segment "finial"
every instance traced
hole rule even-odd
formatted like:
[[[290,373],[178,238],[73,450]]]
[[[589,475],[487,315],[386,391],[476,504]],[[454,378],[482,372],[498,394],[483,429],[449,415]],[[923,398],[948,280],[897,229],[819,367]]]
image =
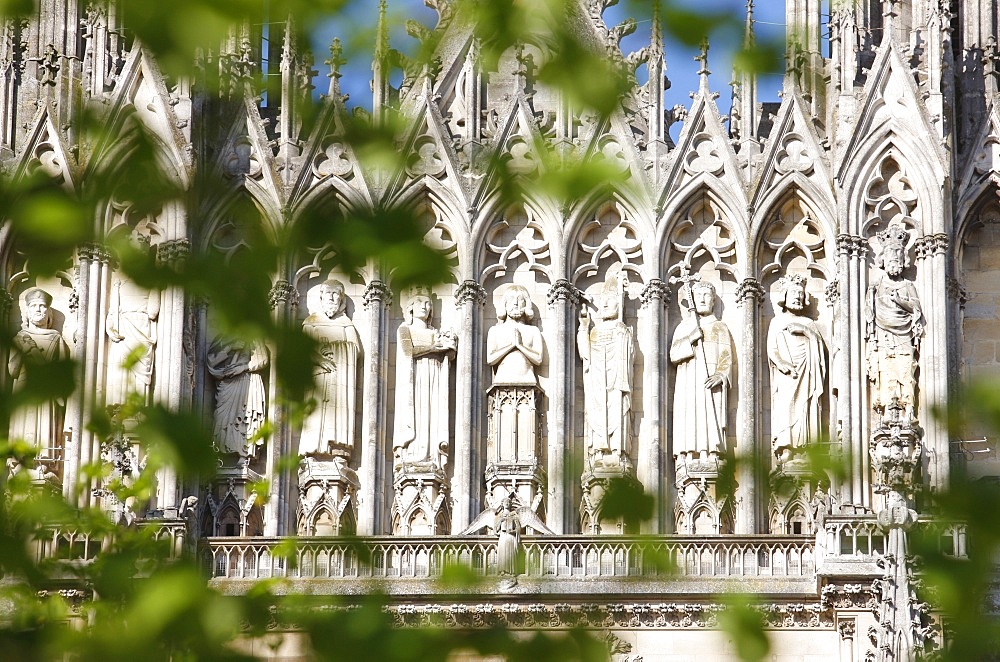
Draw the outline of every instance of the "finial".
[[[707,64],[708,60],[709,41],[707,36],[704,36],[700,44],[700,54],[693,58],[701,64],[700,68],[698,72],[701,86],[704,90],[708,90],[708,77],[711,72],[708,68]]]
[[[755,43],[754,26],[755,21],[754,20],[753,13],[755,4],[754,0],[747,0],[746,5],[745,41],[745,47],[749,47]]]
[[[339,81],[343,74],[339,69],[347,61],[342,57],[343,51],[341,40],[336,36],[332,41],[329,48],[330,56],[324,63],[329,66],[331,72],[326,75],[330,78],[329,93],[331,97],[339,93]]]

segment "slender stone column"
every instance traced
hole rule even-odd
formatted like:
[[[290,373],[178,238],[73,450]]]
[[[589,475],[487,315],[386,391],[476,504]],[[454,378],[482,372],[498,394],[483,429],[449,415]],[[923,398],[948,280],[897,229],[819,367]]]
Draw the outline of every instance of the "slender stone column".
[[[841,381],[843,386],[840,403],[845,411],[850,412],[849,423],[842,430],[844,448],[850,449],[850,481],[844,486],[843,503],[871,507],[871,497],[868,487],[870,473],[867,442],[870,427],[868,417],[869,407],[867,393],[868,382],[865,354],[866,334],[864,308],[868,278],[866,258],[869,249],[867,241],[863,237],[841,233],[837,238],[838,256],[842,268],[841,279],[841,291],[844,301],[841,337],[845,344],[839,349],[842,354]]]
[[[190,394],[183,388],[184,292],[177,287],[161,292],[161,308],[159,318],[160,363],[161,373],[156,378],[161,391],[156,394],[158,400],[174,411],[190,403]],[[176,518],[179,499],[176,467],[166,466],[158,471],[156,509],[162,511],[164,518]],[[187,239],[174,239],[157,245],[157,259],[162,263],[170,265],[177,269],[181,268],[190,252],[190,244]]]
[[[286,409],[283,404],[279,403],[274,409],[276,417],[276,425],[267,460],[267,472],[274,482],[271,493],[265,506],[265,535],[273,536],[288,535],[295,533],[295,508],[298,500],[291,470],[280,459],[291,455],[295,451]],[[288,280],[278,279],[269,291],[269,302],[277,324],[290,324],[299,298],[298,292]],[[275,470],[281,465],[280,471]]]
[[[637,465],[637,476],[647,493],[653,495],[655,499],[653,519],[642,524],[641,533],[665,533],[664,513],[672,512],[665,502],[666,491],[663,484],[664,464],[666,449],[664,379],[665,372],[664,323],[665,306],[670,302],[670,291],[662,280],[653,278],[641,293],[641,304],[646,314],[644,329],[646,351],[644,357],[643,389],[645,402],[643,406],[648,433],[639,438],[639,455]]]
[[[846,342],[842,336],[844,328],[842,321],[841,284],[839,278],[828,282],[824,290],[825,303],[831,310],[832,325],[830,343],[828,347],[829,354],[828,373],[828,400],[830,407],[827,413],[829,424],[828,434],[836,461],[846,461],[845,449],[840,445],[841,434],[838,422],[851,415],[843,400],[846,385],[838,382],[841,376],[835,372],[837,365],[834,358],[838,352],[842,352]],[[840,480],[830,485],[829,494],[841,495],[843,487]]]
[[[947,295],[949,300],[948,325],[953,331],[949,335],[949,397],[953,399],[963,380],[962,365],[962,342],[965,306],[970,297],[968,292],[962,283],[954,277],[948,277],[946,284]]]
[[[362,405],[363,414],[358,531],[358,535],[377,535],[384,532],[380,523],[384,521],[383,507],[386,479],[384,470],[385,464],[386,409],[384,405],[386,396],[385,372],[387,348],[386,331],[386,311],[392,300],[392,293],[387,284],[379,280],[373,280],[367,285],[363,297],[369,321],[365,354],[364,397]]]
[[[573,519],[570,491],[570,475],[567,464],[572,436],[573,374],[573,341],[575,333],[571,326],[575,310],[581,299],[581,292],[567,280],[561,279],[555,282],[548,292],[547,300],[554,313],[555,342],[550,355],[550,373],[552,385],[548,431],[548,483],[547,524],[554,533],[567,533]]]
[[[455,422],[455,460],[451,491],[454,505],[452,514],[451,533],[458,534],[471,523],[472,513],[478,513],[479,492],[480,476],[473,465],[474,450],[473,445],[479,443],[482,437],[479,433],[482,407],[481,349],[482,339],[479,331],[482,306],[486,303],[486,291],[477,281],[467,280],[462,282],[457,291],[455,297],[460,323],[456,365],[455,399],[456,403]]]
[[[738,360],[739,381],[736,446],[738,493],[734,495],[736,513],[735,534],[758,534],[758,527],[768,519],[757,516],[767,504],[766,495],[760,493],[767,484],[766,477],[768,469],[769,445],[762,451],[763,440],[759,432],[758,412],[760,408],[760,399],[757,388],[756,371],[759,367],[757,361],[759,308],[765,292],[757,279],[745,278],[736,290],[737,304],[743,312],[743,331]]]
[[[107,345],[104,332],[104,317],[107,305],[106,299],[109,288],[111,255],[103,245],[93,243],[81,248],[81,320],[86,326],[79,329],[82,336],[77,358],[82,362],[81,392],[79,400],[79,409],[73,422],[74,455],[78,458],[78,470],[99,458],[100,442],[84,425],[85,412],[104,406],[105,390],[105,377],[107,370]],[[76,503],[82,507],[93,505],[94,501],[93,491],[94,483],[78,485]]]
[[[89,293],[89,269],[92,256],[88,248],[82,247],[78,250],[77,277],[75,292],[77,303],[77,336],[73,352],[74,358],[80,362],[77,367],[82,386],[73,394],[71,401],[67,402],[66,416],[64,425],[69,431],[65,439],[62,487],[63,496],[71,502],[76,500],[76,485],[80,475],[80,447],[84,413],[84,402],[88,392],[82,387],[88,361],[84,361],[84,354],[87,348],[86,339]],[[13,302],[6,290],[2,290],[4,297],[0,296],[0,319],[6,319],[7,308]]]
[[[930,487],[935,490],[946,489],[949,471],[949,441],[946,428],[939,419],[931,415],[931,407],[946,407],[948,402],[948,305],[945,261],[948,250],[948,238],[946,234],[926,235],[916,242],[915,249],[922,307],[924,311],[925,333],[920,345],[919,366],[919,397],[918,418],[924,431],[923,441],[926,449],[924,470],[928,476]]]

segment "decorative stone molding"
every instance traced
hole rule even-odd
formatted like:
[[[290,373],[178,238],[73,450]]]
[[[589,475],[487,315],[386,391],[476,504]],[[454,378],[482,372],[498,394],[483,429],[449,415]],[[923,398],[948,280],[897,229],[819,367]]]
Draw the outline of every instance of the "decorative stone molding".
[[[841,234],[837,236],[837,248],[838,254],[844,257],[856,256],[857,257],[866,257],[870,249],[867,240],[859,236],[847,234]]]
[[[70,292],[68,299],[68,307],[71,312],[75,314],[79,308],[79,293],[78,289],[75,284],[74,285]]]
[[[718,615],[726,609],[723,605],[707,603],[555,604],[530,603],[526,604],[461,604],[399,605],[386,608],[398,627],[419,627],[434,626],[456,628],[482,628],[505,627],[543,629],[572,627],[599,628],[713,629],[718,627]],[[833,613],[815,603],[773,603],[753,607],[761,616],[768,629],[820,628],[834,629]]]
[[[837,280],[833,280],[824,287],[824,295],[828,306],[832,307],[836,305],[840,298],[840,282]]]
[[[190,241],[184,237],[180,239],[168,240],[161,243],[156,246],[156,257],[158,262],[162,264],[173,265],[178,265],[182,263],[187,259],[191,252],[191,248]]]
[[[642,306],[652,305],[655,301],[659,301],[662,305],[666,306],[670,302],[671,294],[669,287],[665,282],[657,278],[650,280],[640,295],[640,301]]]
[[[461,306],[470,303],[477,304],[482,307],[487,301],[487,293],[484,287],[474,280],[465,280],[459,286],[456,292],[455,297],[457,305]]]
[[[14,298],[12,294],[5,289],[0,289],[0,319],[9,312],[14,302]]]
[[[268,301],[271,309],[275,309],[280,303],[287,303],[293,306],[297,306],[299,301],[299,294],[295,287],[288,281],[283,279],[278,279],[268,293]]]
[[[751,301],[755,304],[759,306],[763,300],[765,292],[759,281],[754,278],[745,278],[736,289],[736,297],[738,305],[743,306]]]
[[[971,297],[970,293],[959,280],[949,276],[946,282],[946,290],[949,298],[963,308]]]
[[[871,584],[849,584],[827,584],[821,588],[820,604],[825,610],[836,609],[858,609],[869,610],[876,609],[878,605],[878,600],[876,592],[876,587]]]
[[[369,309],[376,303],[384,306],[392,304],[392,292],[390,288],[385,282],[378,280],[373,280],[367,285],[362,296],[365,309]]]
[[[547,301],[549,306],[553,306],[560,301],[565,301],[575,305],[582,301],[582,292],[566,279],[559,279],[555,281],[547,294]]]
[[[63,589],[59,590],[42,590],[36,591],[36,596],[42,601],[59,596],[69,608],[69,612],[74,615],[79,615],[85,602],[92,600],[94,598],[92,591],[76,589]]]

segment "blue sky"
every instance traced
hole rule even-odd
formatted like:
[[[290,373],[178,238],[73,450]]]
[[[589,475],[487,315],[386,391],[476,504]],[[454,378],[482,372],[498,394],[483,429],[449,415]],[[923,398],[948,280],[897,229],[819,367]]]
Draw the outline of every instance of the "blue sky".
[[[350,0],[339,15],[316,27],[313,45],[319,77],[317,90],[325,93],[327,84],[325,76],[329,69],[323,62],[328,56],[328,47],[334,36],[344,41],[346,64],[342,69],[341,90],[351,96],[348,105],[371,108],[370,68],[375,36],[374,31],[377,14],[378,0]],[[667,92],[667,106],[690,104],[689,92],[698,88],[698,63],[693,60],[698,51],[668,40],[666,44],[667,75],[673,85]],[[709,55],[712,89],[720,93],[719,106],[724,114],[729,107],[732,53],[741,45],[730,35],[714,35]],[[415,19],[427,26],[434,26],[437,14],[424,6],[422,0],[389,0],[389,22],[392,27],[391,46],[407,53],[415,41],[405,33],[403,26],[407,19]],[[780,0],[757,0],[755,8],[756,31],[759,39],[784,39],[784,2]],[[700,10],[731,12],[741,20],[745,14],[746,0],[674,0],[677,4]],[[638,17],[638,11],[633,11],[639,21],[637,31],[623,42],[625,52],[639,49],[649,41],[650,19]],[[760,101],[777,101],[781,83],[780,73],[760,77]],[[644,3],[634,0],[629,4],[623,3],[608,10],[605,15],[606,22],[612,26]]]

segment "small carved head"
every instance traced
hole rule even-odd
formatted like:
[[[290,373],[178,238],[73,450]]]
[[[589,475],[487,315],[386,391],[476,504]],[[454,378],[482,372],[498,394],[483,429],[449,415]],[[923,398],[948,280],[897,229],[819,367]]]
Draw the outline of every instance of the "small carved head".
[[[432,316],[433,307],[429,292],[424,288],[415,288],[410,294],[406,302],[404,309],[406,316],[407,323],[413,323],[414,319],[419,319],[429,324]]]
[[[908,248],[914,239],[912,232],[901,221],[894,219],[884,231],[877,233],[881,244],[881,249],[876,258],[876,265],[881,268],[891,276],[897,276],[902,273],[903,269],[909,266]]]
[[[40,328],[48,328],[50,320],[50,306],[52,302],[52,295],[37,286],[26,291],[24,297],[24,309],[22,312],[22,324],[26,327],[30,324]]]
[[[811,303],[811,299],[806,289],[806,276],[799,274],[787,274],[777,281],[781,295],[777,305],[784,310],[800,311]]]
[[[334,279],[329,279],[320,285],[319,292],[320,308],[323,314],[331,318],[343,312],[346,306],[345,288],[342,282]]]
[[[498,320],[504,321],[509,317],[515,320],[523,320],[529,322],[533,319],[533,311],[529,292],[524,286],[518,285],[513,285],[508,288],[504,294],[497,312]]]
[[[698,315],[707,315],[712,313],[714,309],[716,296],[716,291],[713,284],[705,281],[698,281],[691,286],[692,297],[694,301],[695,311]]]

